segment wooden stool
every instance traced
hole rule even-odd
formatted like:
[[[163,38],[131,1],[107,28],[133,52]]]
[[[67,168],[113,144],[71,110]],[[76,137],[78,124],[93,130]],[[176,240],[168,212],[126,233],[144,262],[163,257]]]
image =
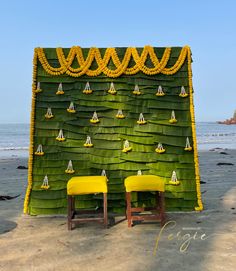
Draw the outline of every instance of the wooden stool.
[[[126,203],[127,201],[126,210],[126,215],[128,222],[128,227],[132,226],[133,221],[155,220],[160,221],[162,226],[165,224],[166,217],[165,212],[165,205],[164,194],[165,188],[163,179],[157,176],[151,175],[137,175],[135,176],[131,176],[126,178],[124,183],[126,191]],[[131,205],[131,192],[135,192],[156,191],[156,206],[153,208],[140,208],[142,207],[132,208]],[[153,214],[139,214],[145,211],[156,211],[156,214],[152,213]]]
[[[69,180],[67,184],[68,206],[68,230],[72,230],[72,225],[77,223],[84,222],[96,221],[104,224],[105,227],[107,227],[107,180],[106,176],[81,176],[77,177],[73,177]],[[74,196],[78,195],[91,194],[95,193],[103,193],[103,216],[93,217],[86,217],[88,218],[80,217],[74,217],[77,215],[81,215],[96,214],[96,211],[81,210],[79,211],[75,209],[75,200]]]

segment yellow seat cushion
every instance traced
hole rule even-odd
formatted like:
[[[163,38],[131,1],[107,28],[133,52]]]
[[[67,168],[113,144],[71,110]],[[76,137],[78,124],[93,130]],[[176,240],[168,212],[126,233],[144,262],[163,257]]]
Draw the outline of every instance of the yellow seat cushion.
[[[97,193],[107,193],[107,177],[105,176],[79,176],[77,177],[73,177],[68,181],[67,186],[67,194],[70,195],[90,194]]]
[[[126,192],[139,191],[157,191],[164,192],[165,190],[165,184],[163,178],[153,175],[137,175],[135,176],[130,176],[125,179],[124,183],[126,191]]]

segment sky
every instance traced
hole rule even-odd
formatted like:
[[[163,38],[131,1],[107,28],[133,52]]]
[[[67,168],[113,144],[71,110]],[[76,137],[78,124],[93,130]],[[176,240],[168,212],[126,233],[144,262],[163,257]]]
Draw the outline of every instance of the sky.
[[[29,123],[30,119],[33,51],[35,47],[70,47],[76,45],[83,47],[126,47],[130,46],[139,47],[146,45],[165,47],[190,45],[192,51],[193,63],[193,71],[194,97],[196,121],[212,121],[223,120],[232,116],[236,106],[235,66],[236,62],[236,1],[232,0],[219,1],[215,0],[200,0],[196,1],[182,0],[171,0],[167,1],[153,0],[127,0],[111,1],[101,0],[97,1],[63,0],[42,0],[38,1],[30,0],[2,0],[0,6],[0,123]]]

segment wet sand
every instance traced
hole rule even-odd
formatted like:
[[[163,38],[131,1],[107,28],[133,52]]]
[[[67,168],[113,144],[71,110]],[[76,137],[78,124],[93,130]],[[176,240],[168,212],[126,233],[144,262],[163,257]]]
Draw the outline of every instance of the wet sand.
[[[30,270],[90,270],[119,270],[140,271],[148,270],[205,271],[220,270],[234,271],[236,264],[236,150],[219,150],[199,152],[202,185],[201,186],[204,208],[204,212],[178,213],[168,213],[169,224],[160,231],[160,224],[140,224],[128,230],[126,220],[107,229],[103,229],[99,224],[85,224],[68,233],[65,217],[31,217],[22,214],[22,209],[27,177],[27,170],[16,169],[19,165],[27,166],[27,160],[23,158],[0,159],[0,195],[20,196],[11,200],[0,201],[0,245],[2,254],[0,258],[0,270],[26,271]],[[154,250],[158,235],[160,237],[157,250]],[[224,165],[216,165],[221,162]]]

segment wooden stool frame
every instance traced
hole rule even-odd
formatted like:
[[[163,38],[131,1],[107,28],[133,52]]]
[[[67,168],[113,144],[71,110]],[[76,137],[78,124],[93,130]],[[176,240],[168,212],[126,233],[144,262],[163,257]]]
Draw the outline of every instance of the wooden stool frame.
[[[103,193],[103,211],[101,212],[99,212],[95,210],[76,210],[75,207],[75,196],[69,195],[68,196],[68,230],[72,230],[72,225],[86,222],[92,222],[97,221],[95,222],[103,223],[105,228],[107,228],[108,223],[107,210],[107,193]],[[97,215],[103,214],[103,216],[95,217],[77,217],[75,216],[84,215],[88,215],[90,214],[99,214]]]
[[[128,222],[128,227],[132,227],[133,221],[157,221],[161,222],[161,226],[165,225],[166,220],[165,209],[165,199],[164,192],[156,191],[156,206],[154,207],[148,207],[144,208],[140,207],[133,208],[135,207],[131,207],[131,192],[126,192],[126,215]],[[155,211],[158,213],[156,214],[137,214],[139,213],[145,211]],[[139,192],[143,192],[141,191],[136,191]],[[135,213],[136,213],[136,214],[132,214]]]

